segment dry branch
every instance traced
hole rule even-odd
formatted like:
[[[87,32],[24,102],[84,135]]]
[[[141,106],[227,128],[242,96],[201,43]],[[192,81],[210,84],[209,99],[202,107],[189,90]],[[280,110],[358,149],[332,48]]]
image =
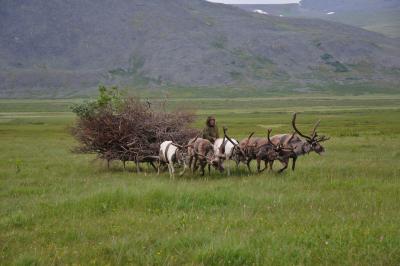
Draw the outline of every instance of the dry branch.
[[[199,132],[189,126],[195,121],[195,114],[192,112],[170,112],[153,110],[148,102],[143,103],[139,99],[133,98],[128,98],[123,101],[118,111],[108,105],[89,117],[82,117],[78,118],[72,130],[72,134],[80,143],[79,151],[85,153],[97,153],[99,158],[109,161],[113,160],[142,162],[145,158],[158,155],[160,145],[163,141],[174,139],[178,144],[183,145],[187,143],[189,139],[195,137]]]

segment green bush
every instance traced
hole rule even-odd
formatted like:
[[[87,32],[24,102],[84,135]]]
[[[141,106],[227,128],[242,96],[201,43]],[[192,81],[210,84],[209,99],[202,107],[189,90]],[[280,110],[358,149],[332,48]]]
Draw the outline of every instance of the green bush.
[[[84,102],[79,104],[75,104],[71,106],[71,111],[81,118],[88,118],[94,115],[95,111],[96,110],[98,106],[96,102],[94,101],[86,101]]]
[[[72,112],[76,114],[79,118],[87,118],[91,117],[104,108],[109,107],[113,110],[118,110],[122,103],[122,98],[121,93],[118,88],[119,87],[114,86],[110,88],[105,87],[107,86],[100,85],[98,89],[99,93],[97,100],[85,101],[82,103],[72,105],[71,108]]]
[[[327,61],[334,58],[333,57],[333,56],[327,53],[326,53],[322,55],[321,58],[322,60]]]
[[[347,67],[343,64],[338,61],[334,61],[336,62],[330,62],[326,64],[328,64],[334,67],[335,67],[335,72],[347,72],[349,71]]]
[[[348,72],[349,70],[345,65],[338,61],[334,61],[334,60],[333,56],[327,53],[326,53],[322,55],[321,58],[325,63],[325,64],[330,65],[334,67],[335,67],[335,72]]]

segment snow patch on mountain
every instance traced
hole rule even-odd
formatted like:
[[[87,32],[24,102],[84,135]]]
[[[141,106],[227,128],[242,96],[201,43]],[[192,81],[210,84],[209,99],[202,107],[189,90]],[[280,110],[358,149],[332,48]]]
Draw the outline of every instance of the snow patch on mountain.
[[[269,13],[265,11],[260,9],[256,9],[252,11],[259,14],[269,15],[267,14]]]

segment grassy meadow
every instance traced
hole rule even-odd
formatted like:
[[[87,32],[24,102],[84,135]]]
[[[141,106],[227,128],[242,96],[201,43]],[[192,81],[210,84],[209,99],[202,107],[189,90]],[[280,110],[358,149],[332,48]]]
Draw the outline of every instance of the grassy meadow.
[[[93,155],[74,154],[70,151],[77,145],[67,131],[75,119],[68,106],[80,100],[0,100],[0,265],[7,265],[284,265],[400,265],[400,95],[319,96],[220,99],[171,99],[170,108],[196,108],[198,115],[197,127],[202,127],[207,114],[216,114],[218,125],[228,125],[230,135],[238,139],[245,138],[252,130],[262,137],[270,126],[274,133],[290,132],[291,113],[299,110],[298,124],[307,134],[318,117],[322,120],[319,132],[333,138],[324,144],[328,152],[323,156],[312,154],[299,158],[295,172],[287,171],[282,174],[267,172],[250,176],[243,166],[229,177],[215,172],[204,178],[188,174],[171,182],[167,173],[157,176],[150,168],[140,175],[136,174],[133,163],[123,172],[122,163],[113,162],[110,169]],[[277,161],[275,171],[281,165]]]

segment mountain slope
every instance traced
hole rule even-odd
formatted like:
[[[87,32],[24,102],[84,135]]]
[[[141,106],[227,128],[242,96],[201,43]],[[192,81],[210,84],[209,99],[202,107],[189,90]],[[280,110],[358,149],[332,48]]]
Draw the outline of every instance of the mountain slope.
[[[391,37],[400,37],[400,1],[396,0],[327,0],[323,1],[317,0],[303,0],[298,4],[266,5],[236,5],[239,7],[248,11],[261,10],[268,13],[269,15],[291,17],[316,18],[339,22],[382,33]]]
[[[41,96],[45,93],[47,97],[73,96],[85,93],[100,83],[119,83],[138,87],[181,86],[234,86],[261,87],[279,84],[301,85],[308,84],[322,84],[334,82],[386,81],[397,84],[400,65],[399,42],[381,35],[345,25],[318,20],[273,17],[245,12],[235,7],[198,0],[86,0],[82,1],[10,0],[1,0],[0,20],[0,97]]]
[[[366,10],[389,9],[394,8],[398,8],[400,4],[398,0],[326,0],[322,1],[318,0],[301,0],[300,3],[301,7],[313,10],[327,11],[328,10],[343,11]]]

